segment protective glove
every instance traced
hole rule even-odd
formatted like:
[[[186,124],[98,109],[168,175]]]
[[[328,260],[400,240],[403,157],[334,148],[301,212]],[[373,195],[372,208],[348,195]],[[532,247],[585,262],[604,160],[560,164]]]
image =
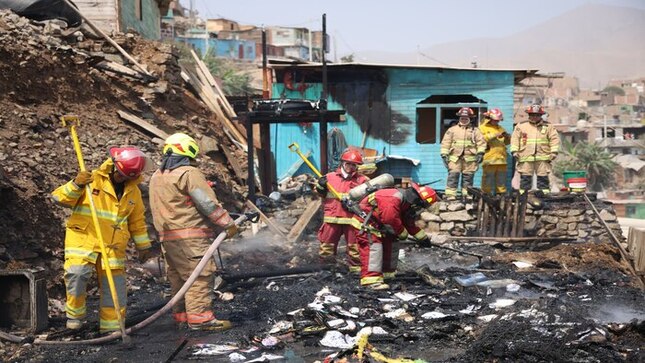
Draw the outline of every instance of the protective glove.
[[[225,227],[226,234],[226,238],[230,238],[237,234],[238,232],[238,228],[236,224],[234,223],[232,223]]]
[[[427,235],[426,237],[421,239],[417,241],[418,246],[423,248],[427,248],[431,247],[431,242],[429,237]]]
[[[557,153],[551,153],[550,156],[550,160],[552,161],[556,159],[558,155]]]
[[[139,263],[144,263],[153,256],[153,252],[152,248],[148,248],[148,249],[138,251],[138,259]]]
[[[83,187],[88,184],[89,184],[94,180],[93,175],[91,172],[87,171],[79,171],[77,175],[74,179],[73,181],[77,186],[82,188]]]
[[[481,164],[482,163],[484,154],[482,153],[478,153],[476,156],[476,160],[477,164]]]
[[[326,192],[328,190],[327,183],[327,176],[323,176],[319,178],[316,185],[316,188],[320,191]]]
[[[449,167],[449,164],[448,155],[442,155],[441,157],[445,166],[448,170]]]
[[[391,225],[390,225],[387,224],[382,227],[383,232],[384,232],[391,235],[396,235],[396,233]]]

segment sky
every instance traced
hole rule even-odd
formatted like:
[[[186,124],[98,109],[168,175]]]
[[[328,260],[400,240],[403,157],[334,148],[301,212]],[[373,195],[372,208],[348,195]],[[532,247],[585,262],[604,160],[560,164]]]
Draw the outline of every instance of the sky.
[[[645,0],[546,0],[532,1],[506,0],[400,0],[396,1],[330,0],[320,1],[280,0],[271,1],[263,0],[179,0],[188,9],[191,2],[201,18],[226,18],[240,23],[261,26],[274,26],[305,27],[314,30],[322,30],[322,14],[326,12],[327,32],[332,38],[329,59],[333,60],[349,54],[370,51],[412,52],[425,49],[437,44],[469,39],[487,37],[495,38],[511,35],[586,4],[595,3],[645,9]]]

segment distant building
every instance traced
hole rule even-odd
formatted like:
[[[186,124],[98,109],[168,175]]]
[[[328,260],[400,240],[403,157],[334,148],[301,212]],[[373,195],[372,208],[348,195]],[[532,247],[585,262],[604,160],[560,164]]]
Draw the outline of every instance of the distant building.
[[[112,32],[126,32],[130,30],[134,30],[142,36],[149,39],[157,40],[161,38],[161,17],[168,12],[170,0],[75,0],[74,2],[82,14],[95,24],[95,25],[108,34]]]

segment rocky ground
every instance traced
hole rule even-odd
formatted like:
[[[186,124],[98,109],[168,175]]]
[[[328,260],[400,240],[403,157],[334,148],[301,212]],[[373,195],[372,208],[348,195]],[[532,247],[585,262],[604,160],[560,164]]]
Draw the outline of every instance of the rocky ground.
[[[289,242],[257,224],[221,247],[223,267],[215,307],[218,317],[231,319],[235,328],[221,333],[192,332],[175,326],[168,315],[132,336],[132,344],[113,343],[100,346],[45,346],[0,342],[0,356],[4,361],[21,362],[230,361],[269,361],[311,362],[382,361],[386,359],[468,362],[497,362],[504,361],[643,362],[644,313],[643,293],[629,276],[617,250],[598,233],[590,244],[580,242],[552,247],[515,244],[450,242],[450,246],[489,256],[479,264],[477,259],[440,249],[422,249],[406,244],[400,257],[399,275],[392,281],[390,291],[373,292],[358,286],[358,278],[348,273],[341,260],[333,269],[316,269],[318,245],[314,235],[321,218],[314,218],[300,242]],[[52,23],[35,23],[0,10],[0,205],[0,269],[38,268],[47,275],[50,328],[40,333],[40,338],[54,340],[96,338],[96,285],[90,286],[89,308],[91,318],[85,330],[75,334],[64,329],[62,270],[63,223],[68,213],[52,203],[48,193],[74,176],[78,168],[68,131],[57,118],[70,112],[80,116],[79,134],[88,166],[97,167],[105,158],[108,145],[136,144],[158,162],[160,149],[153,135],[121,120],[116,111],[128,111],[168,133],[182,131],[194,135],[203,144],[226,144],[245,168],[244,154],[229,141],[217,119],[181,80],[177,50],[169,45],[145,41],[134,35],[118,35],[116,40],[155,75],[154,79],[139,79],[99,69],[96,65],[105,60],[124,62],[106,42]],[[143,319],[169,299],[167,282],[130,260],[128,270],[129,302],[128,325]],[[228,210],[242,211],[245,191],[238,183],[226,155],[212,147],[201,160],[201,166]],[[261,199],[265,211],[287,233],[310,201],[294,183],[284,203]],[[450,213],[474,209],[445,207],[422,221],[445,232],[455,227]],[[283,274],[287,268],[299,268],[297,275],[249,278],[249,274]],[[582,212],[573,218],[592,227]],[[26,336],[20,329],[3,328],[7,332]],[[562,230],[571,230],[572,219]]]

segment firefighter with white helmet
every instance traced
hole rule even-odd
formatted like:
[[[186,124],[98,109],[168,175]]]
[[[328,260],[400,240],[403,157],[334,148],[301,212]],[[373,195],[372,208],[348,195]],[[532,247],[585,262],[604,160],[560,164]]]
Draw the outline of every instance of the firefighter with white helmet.
[[[506,146],[510,144],[510,136],[499,123],[503,118],[503,114],[501,110],[497,108],[493,108],[484,113],[484,117],[479,128],[487,144],[487,148],[483,158],[482,169],[483,167],[482,184],[482,191],[486,193],[491,193],[502,194],[506,193],[507,156],[508,157]]]
[[[530,121],[518,124],[515,128],[511,137],[511,145],[510,150],[517,165],[516,169],[520,174],[520,193],[524,193],[531,188],[533,175],[537,174],[537,188],[544,193],[550,193],[549,176],[552,170],[551,162],[557,157],[560,146],[560,141],[558,133],[554,126],[543,120],[543,116],[546,112],[541,105],[535,104],[527,107],[525,111],[528,115]]]
[[[474,111],[471,108],[463,107],[456,114],[459,118],[458,123],[447,130],[442,140],[441,145],[440,153],[445,165],[448,169],[448,176],[445,192],[447,199],[454,199],[457,194],[457,188],[459,184],[459,179],[461,174],[462,197],[467,195],[467,188],[473,185],[474,174],[478,168],[478,165],[482,162],[484,153],[486,149],[486,143],[482,134],[479,129],[471,125],[471,119],[475,117]]]

